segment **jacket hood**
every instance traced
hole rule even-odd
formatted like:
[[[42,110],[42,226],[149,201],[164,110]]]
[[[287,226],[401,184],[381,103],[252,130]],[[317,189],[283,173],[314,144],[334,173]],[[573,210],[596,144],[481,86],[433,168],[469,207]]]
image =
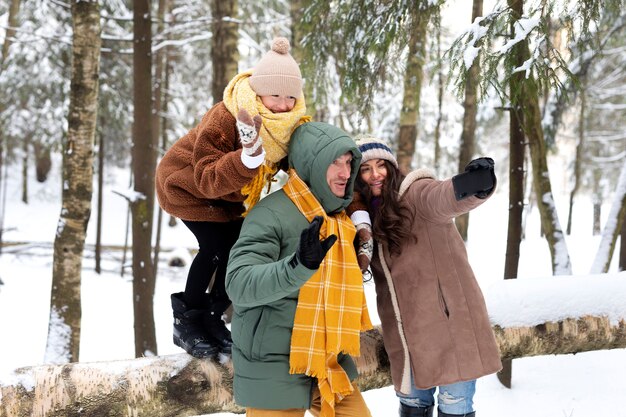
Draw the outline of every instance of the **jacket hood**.
[[[290,167],[295,169],[298,175],[306,184],[328,214],[334,213],[345,209],[352,200],[354,183],[361,160],[361,155],[354,141],[346,132],[332,125],[320,122],[309,122],[302,125],[295,130],[290,140],[288,158]],[[326,176],[328,168],[332,162],[347,152],[352,152],[351,174],[347,184],[344,197],[340,198],[333,194],[327,182]]]

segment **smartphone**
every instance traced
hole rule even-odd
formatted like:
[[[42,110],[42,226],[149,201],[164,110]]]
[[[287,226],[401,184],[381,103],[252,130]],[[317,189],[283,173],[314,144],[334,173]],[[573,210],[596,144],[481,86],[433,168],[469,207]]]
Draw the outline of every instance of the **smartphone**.
[[[456,200],[461,200],[467,197],[474,195],[479,192],[489,190],[494,187],[494,182],[492,174],[489,169],[482,169],[478,170],[465,172],[452,177],[452,181]]]

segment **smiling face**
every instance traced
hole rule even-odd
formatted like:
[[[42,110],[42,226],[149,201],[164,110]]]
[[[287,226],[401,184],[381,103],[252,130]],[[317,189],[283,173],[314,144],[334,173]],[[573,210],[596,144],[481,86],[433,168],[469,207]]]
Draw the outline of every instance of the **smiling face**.
[[[334,160],[328,167],[326,177],[327,182],[332,193],[336,196],[341,198],[345,196],[346,187],[350,178],[351,172],[352,152],[347,152]]]
[[[291,96],[271,95],[267,96],[260,96],[262,102],[265,107],[274,113],[282,113],[291,111],[295,106],[296,98]]]
[[[372,159],[361,164],[359,171],[360,178],[369,188],[372,195],[376,197],[380,196],[382,194],[382,190],[387,174],[387,168],[384,159]]]

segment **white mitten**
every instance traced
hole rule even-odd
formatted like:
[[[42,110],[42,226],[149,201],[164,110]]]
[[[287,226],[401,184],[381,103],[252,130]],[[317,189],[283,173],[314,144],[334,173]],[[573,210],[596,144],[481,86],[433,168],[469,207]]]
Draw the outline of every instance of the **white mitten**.
[[[243,148],[243,152],[250,157],[259,156],[262,152],[262,140],[259,134],[260,128],[262,124],[262,119],[260,115],[255,115],[253,119],[245,109],[240,109],[238,113],[236,123],[240,138]]]

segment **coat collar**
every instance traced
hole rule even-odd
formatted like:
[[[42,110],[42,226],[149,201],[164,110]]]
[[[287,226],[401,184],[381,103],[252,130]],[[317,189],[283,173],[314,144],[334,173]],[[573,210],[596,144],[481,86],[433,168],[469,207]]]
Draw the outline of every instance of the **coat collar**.
[[[436,177],[434,171],[428,168],[421,168],[416,170],[409,173],[402,182],[398,192],[398,198],[402,197],[412,183],[420,179],[426,178],[430,178],[435,179]]]

